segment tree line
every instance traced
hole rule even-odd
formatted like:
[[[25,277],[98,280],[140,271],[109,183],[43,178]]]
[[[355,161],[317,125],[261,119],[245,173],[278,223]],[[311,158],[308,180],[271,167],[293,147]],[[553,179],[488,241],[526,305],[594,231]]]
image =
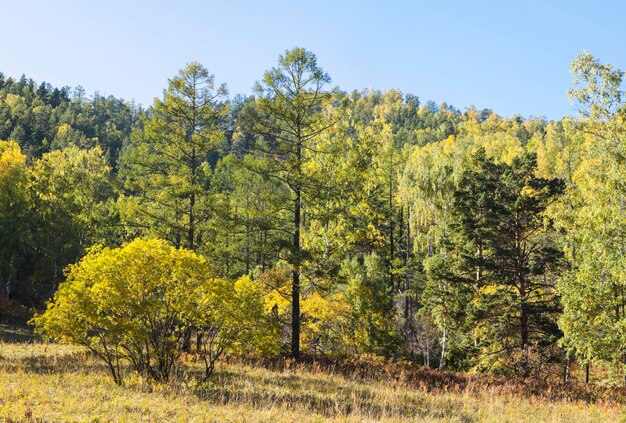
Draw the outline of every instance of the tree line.
[[[13,301],[38,306],[57,292],[38,324],[58,339],[86,343],[86,334],[129,334],[131,329],[99,325],[88,314],[73,334],[58,332],[64,320],[80,314],[77,304],[104,310],[109,306],[74,291],[81,285],[90,293],[123,288],[123,278],[142,271],[149,286],[127,284],[169,298],[181,307],[176,319],[148,306],[173,328],[157,336],[148,328],[142,333],[170,364],[178,351],[202,350],[215,335],[224,340],[225,349],[246,347],[262,354],[379,355],[416,360],[428,366],[529,377],[568,376],[571,362],[600,362],[625,373],[624,320],[624,131],[623,72],[582,52],[571,65],[575,83],[569,95],[580,107],[580,116],[551,122],[541,118],[502,117],[488,109],[460,111],[446,104],[436,105],[396,90],[344,92],[335,87],[313,53],[299,47],[285,52],[254,86],[252,95],[228,97],[228,91],[202,64],[190,63],[169,81],[164,94],[145,110],[112,97],[86,97],[81,90],[59,90],[27,80],[0,79],[0,106],[0,148],[0,225],[2,294]],[[116,359],[130,360],[138,371],[153,376],[167,372],[167,365],[144,361],[134,342],[117,337],[113,356],[99,350],[115,374]],[[88,269],[117,260],[129,270],[114,275],[104,268],[92,275]],[[229,322],[243,310],[257,318],[237,332]],[[141,313],[126,302],[128,312],[109,324],[126,324]],[[154,251],[173,257],[159,268]],[[174,274],[178,267],[191,270],[182,278]],[[227,314],[211,314],[210,310],[229,310]],[[124,251],[136,253],[134,263]]]

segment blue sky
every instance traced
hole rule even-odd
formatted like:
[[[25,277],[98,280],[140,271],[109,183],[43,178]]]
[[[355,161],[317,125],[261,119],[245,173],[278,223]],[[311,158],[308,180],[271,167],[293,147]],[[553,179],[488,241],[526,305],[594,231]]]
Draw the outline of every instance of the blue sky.
[[[23,73],[39,82],[44,80],[56,85],[81,85],[91,94],[94,90],[150,105],[153,98],[161,95],[169,77],[191,60],[199,61],[215,74],[217,82],[226,82],[231,94],[250,93],[253,82],[275,63],[279,54],[294,46],[302,46],[317,54],[319,63],[331,75],[334,84],[347,91],[366,88],[385,89],[395,88],[419,96],[421,100],[445,101],[463,110],[466,106],[487,107],[503,115],[545,116],[553,120],[575,112],[566,95],[572,81],[569,65],[579,51],[586,49],[603,62],[626,68],[626,29],[623,24],[626,2],[614,1],[354,1],[242,1],[117,1],[58,1],[5,0],[0,3],[0,71],[17,78]]]

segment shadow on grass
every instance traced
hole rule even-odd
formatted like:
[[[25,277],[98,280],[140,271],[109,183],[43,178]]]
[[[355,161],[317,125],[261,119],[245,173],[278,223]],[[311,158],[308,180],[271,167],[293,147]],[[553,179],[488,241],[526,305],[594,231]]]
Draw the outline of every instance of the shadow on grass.
[[[97,361],[87,352],[74,352],[61,355],[35,355],[11,359],[0,362],[0,369],[7,372],[11,373],[19,371],[36,374],[74,373],[83,372],[81,373],[107,372],[108,370],[105,364]]]
[[[465,412],[462,399],[426,396],[413,392],[397,391],[380,384],[357,383],[328,375],[295,374],[291,372],[265,371],[223,368],[217,370],[209,380],[194,386],[192,393],[206,402],[217,405],[239,405],[256,409],[265,409],[277,407],[290,409],[303,413],[314,413],[327,418],[353,416],[377,420],[388,417],[422,420],[427,418],[444,419],[454,419],[465,422],[475,421],[475,417]],[[36,355],[0,361],[0,370],[10,373],[24,372],[44,375],[49,374],[74,374],[79,373],[105,375],[109,377],[108,368],[87,352],[73,352],[59,355]],[[202,372],[197,367],[185,366],[186,379],[199,380]],[[145,385],[129,384],[126,389],[146,389]],[[185,385],[180,379],[171,383],[172,388]]]
[[[455,418],[463,422],[475,421],[475,417],[463,412],[463,402],[459,399],[439,398],[430,402],[422,395],[414,395],[390,390],[382,395],[370,386],[360,384],[326,381],[319,377],[313,379],[307,376],[277,373],[270,376],[221,370],[216,372],[212,378],[195,389],[195,394],[203,399],[218,405],[241,404],[255,408],[271,408],[277,406],[314,413],[327,417],[340,417],[354,415],[371,419],[379,419],[392,417],[420,419],[431,418],[448,419]]]
[[[262,367],[279,372],[287,369],[317,373],[340,375],[348,379],[366,384],[381,381],[434,393],[445,392],[479,396],[486,393],[526,398],[539,398],[550,401],[582,401],[588,403],[603,402],[626,405],[626,387],[618,387],[551,382],[538,379],[509,378],[501,376],[477,375],[426,368],[418,364],[402,360],[386,359],[382,357],[355,356],[342,359],[320,356],[305,357],[299,364],[287,358],[267,359],[248,357],[233,357],[228,360],[232,364],[239,363],[254,367]]]
[[[0,323],[0,342],[7,343],[19,343],[19,344],[36,342],[40,340],[40,337],[39,337],[33,333],[32,327],[25,324],[18,325],[16,324],[6,324]]]

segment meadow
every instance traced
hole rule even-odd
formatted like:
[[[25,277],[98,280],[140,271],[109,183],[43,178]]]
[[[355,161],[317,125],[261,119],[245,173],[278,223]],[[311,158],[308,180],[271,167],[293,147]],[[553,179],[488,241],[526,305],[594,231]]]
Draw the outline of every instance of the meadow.
[[[220,363],[211,379],[203,383],[199,382],[200,367],[190,358],[181,366],[175,381],[167,384],[150,384],[130,376],[124,386],[115,385],[105,366],[79,347],[43,343],[34,338],[27,328],[2,325],[0,351],[0,417],[5,422],[146,422],[169,421],[192,422],[238,422],[242,421],[305,422],[339,421],[344,422],[382,421],[459,422],[598,422],[623,421],[625,416],[620,397],[615,401],[606,398],[583,398],[586,391],[574,390],[562,395],[548,392],[552,387],[541,387],[545,391],[533,393],[510,383],[500,384],[497,379],[481,379],[468,383],[465,375],[451,373],[422,370],[413,375],[406,371],[400,376],[384,366],[372,364],[371,370],[357,365],[347,368],[334,368],[325,364],[295,365],[286,360],[276,364],[245,362],[240,360]]]

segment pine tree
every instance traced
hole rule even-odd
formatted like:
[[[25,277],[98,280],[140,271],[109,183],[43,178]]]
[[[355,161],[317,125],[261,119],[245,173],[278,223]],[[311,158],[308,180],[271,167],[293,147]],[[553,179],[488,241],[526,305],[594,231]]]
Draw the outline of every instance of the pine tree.
[[[202,237],[202,229],[211,216],[211,200],[207,190],[212,170],[209,161],[209,154],[213,152],[224,135],[222,124],[229,107],[224,101],[227,91],[225,85],[216,86],[212,75],[199,63],[192,62],[172,78],[162,100],[156,99],[153,109],[144,118],[142,127],[134,132],[131,142],[124,155],[122,172],[128,194],[124,214],[130,232],[154,234],[167,239],[176,246],[196,250],[209,240]]]
[[[259,166],[254,166],[254,170],[278,181],[289,191],[291,203],[288,207],[292,215],[291,228],[288,230],[292,238],[291,245],[285,249],[288,261],[292,268],[292,297],[291,350],[292,356],[297,360],[300,355],[300,307],[301,269],[303,258],[301,240],[303,200],[309,187],[303,168],[306,155],[311,153],[314,139],[335,124],[324,113],[324,106],[331,98],[331,94],[325,89],[332,79],[318,66],[316,55],[302,48],[295,48],[278,57],[278,66],[266,72],[262,80],[255,85],[256,103],[247,110],[248,131],[258,136],[253,148],[254,153],[263,158]]]

